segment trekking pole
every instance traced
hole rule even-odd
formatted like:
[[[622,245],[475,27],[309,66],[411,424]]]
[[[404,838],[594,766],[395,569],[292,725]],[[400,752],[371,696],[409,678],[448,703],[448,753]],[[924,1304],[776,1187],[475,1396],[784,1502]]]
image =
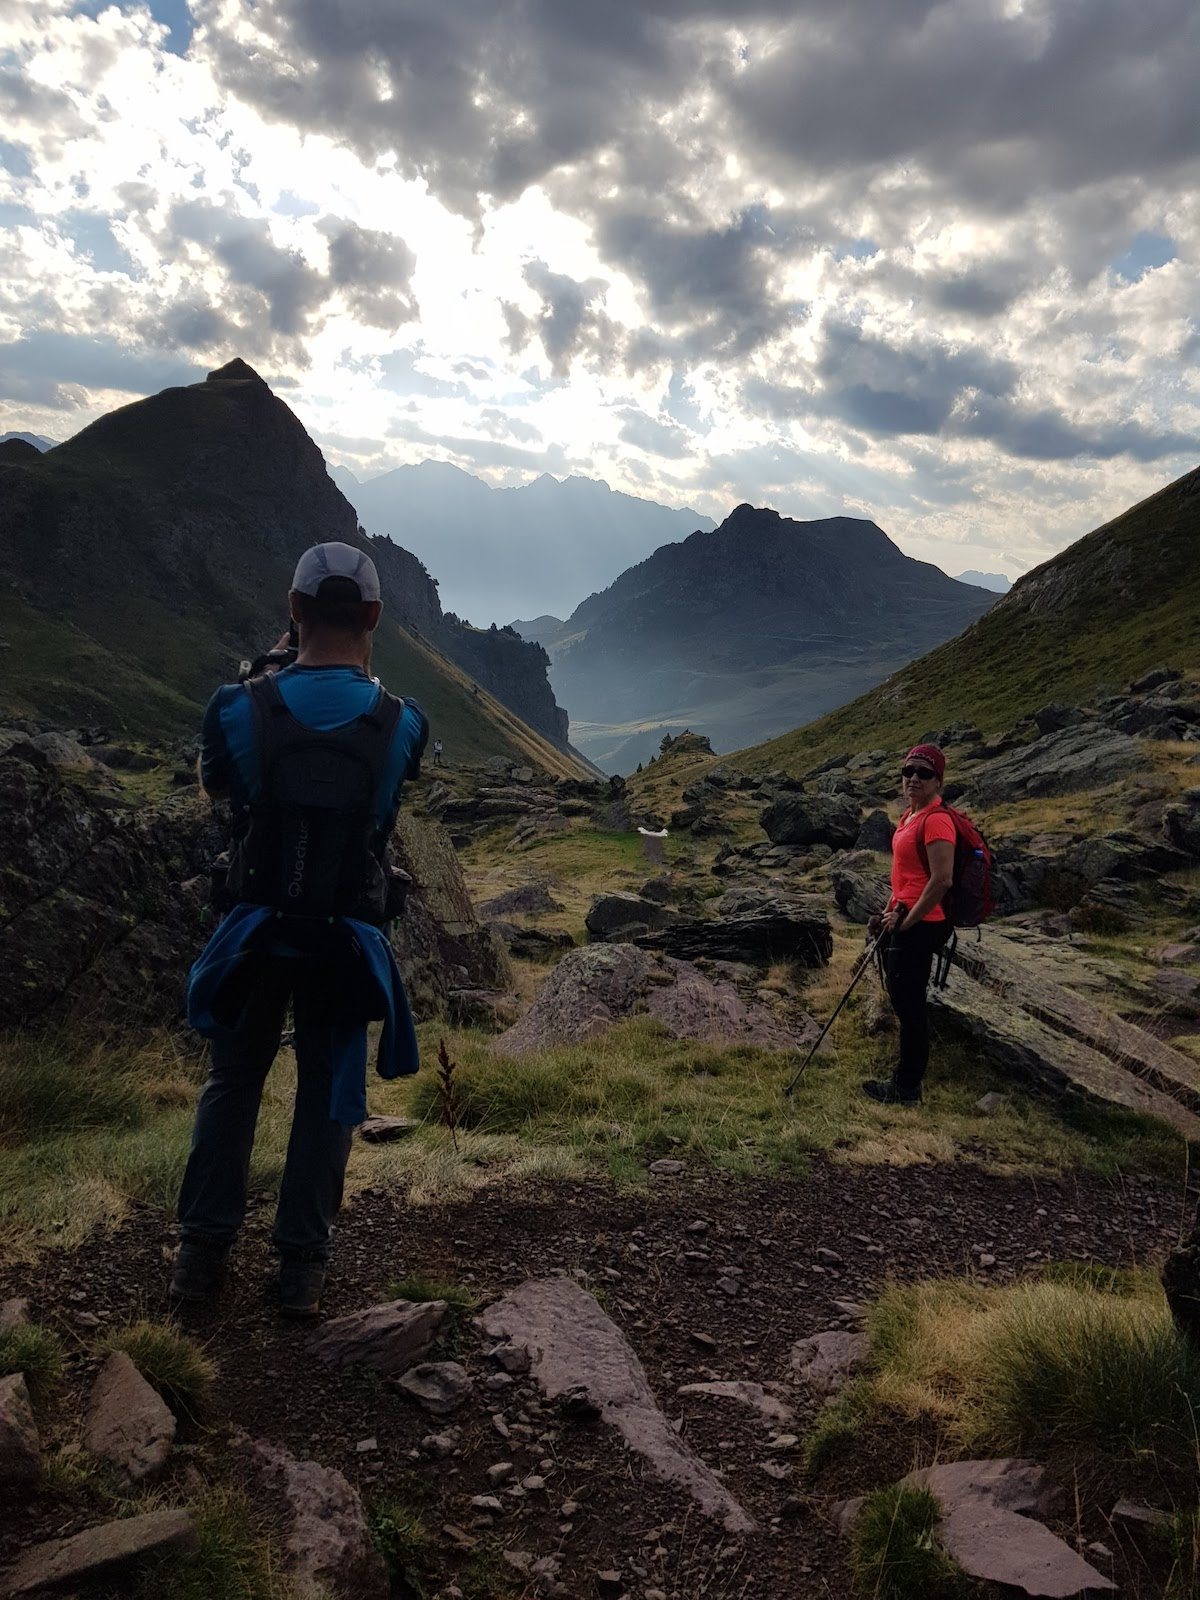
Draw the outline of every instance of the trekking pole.
[[[830,1018],[809,1051],[797,1072],[785,1089],[785,1096],[790,1097],[801,1079],[805,1070],[870,963],[871,959],[884,936],[886,930],[882,930],[862,953],[857,969],[854,973],[850,983]],[[901,907],[894,908],[903,911]]]

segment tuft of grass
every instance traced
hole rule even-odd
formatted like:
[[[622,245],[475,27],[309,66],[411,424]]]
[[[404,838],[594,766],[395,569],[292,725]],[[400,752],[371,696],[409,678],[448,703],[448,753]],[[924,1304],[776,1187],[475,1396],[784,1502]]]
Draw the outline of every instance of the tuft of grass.
[[[173,1552],[144,1565],[133,1580],[127,1578],[119,1591],[111,1591],[111,1600],[157,1600],[168,1594],[172,1600],[303,1600],[294,1584],[286,1578],[261,1519],[244,1495],[230,1490],[214,1488],[207,1491],[194,1509],[197,1533],[197,1547],[186,1553]]]
[[[32,1404],[36,1409],[46,1402],[61,1379],[63,1368],[63,1354],[61,1342],[54,1332],[38,1324],[31,1323],[0,1331],[0,1377],[23,1372]]]
[[[1164,1592],[1164,1600],[1193,1600],[1200,1591],[1200,1508],[1177,1512],[1168,1526],[1152,1534],[1155,1542],[1165,1545],[1170,1568]]]
[[[809,1480],[814,1479],[842,1447],[854,1443],[879,1411],[870,1379],[854,1379],[827,1405],[818,1413],[813,1426],[804,1439],[802,1450],[802,1471]]]
[[[104,1349],[126,1353],[143,1376],[177,1415],[193,1421],[202,1414],[210,1398],[217,1371],[215,1363],[190,1339],[173,1328],[143,1320],[113,1331],[104,1342]]]
[[[389,1280],[383,1288],[384,1298],[390,1300],[400,1299],[416,1303],[442,1300],[449,1306],[452,1316],[461,1317],[476,1310],[480,1303],[478,1295],[466,1286],[431,1277],[419,1272],[412,1272],[399,1279]]]
[[[935,1542],[934,1531],[940,1513],[936,1498],[926,1489],[895,1485],[876,1490],[866,1499],[854,1527],[851,1548],[852,1569],[858,1593],[870,1600],[962,1600],[969,1592],[963,1573]]]
[[[1175,1329],[1158,1284],[1147,1274],[1126,1279],[1120,1292],[1082,1277],[1074,1283],[1042,1279],[993,1290],[964,1280],[937,1280],[890,1288],[873,1308],[868,1321],[876,1398],[905,1414],[941,1416],[962,1446],[1067,1459],[1116,1482],[1136,1480],[1144,1471],[1185,1481],[1195,1475],[1200,1457],[1200,1356]]]
[[[367,1522],[373,1540],[387,1567],[393,1590],[414,1600],[427,1600],[434,1579],[437,1551],[437,1543],[420,1513],[393,1497],[372,1500],[366,1507]]]

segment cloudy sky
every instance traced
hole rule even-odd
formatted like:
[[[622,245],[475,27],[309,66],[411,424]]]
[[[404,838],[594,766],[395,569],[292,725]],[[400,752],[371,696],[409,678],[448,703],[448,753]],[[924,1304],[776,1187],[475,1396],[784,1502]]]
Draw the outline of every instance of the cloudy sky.
[[[574,472],[719,518],[744,499],[802,518],[844,512],[873,516],[907,551],[946,567],[1020,572],[1193,465],[1200,454],[1200,119],[1196,107],[1200,12],[1194,0],[666,0],[191,0],[115,5],[96,0],[6,0],[0,19],[0,426],[64,438],[104,410],[242,354],[283,393],[329,456],[363,476],[432,455],[504,484]]]

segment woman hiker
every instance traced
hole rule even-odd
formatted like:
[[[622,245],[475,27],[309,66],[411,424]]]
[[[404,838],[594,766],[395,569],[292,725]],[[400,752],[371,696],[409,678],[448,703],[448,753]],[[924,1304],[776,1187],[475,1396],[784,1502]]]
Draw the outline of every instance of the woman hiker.
[[[901,770],[902,790],[907,806],[894,835],[892,846],[891,893],[885,912],[868,924],[871,933],[881,933],[881,961],[887,992],[899,1023],[899,1058],[889,1081],[864,1081],[863,1093],[882,1104],[919,1105],[929,1049],[927,989],[935,956],[952,932],[943,903],[953,883],[956,831],[941,798],[945,764],[944,753],[934,744],[918,744],[909,751]]]

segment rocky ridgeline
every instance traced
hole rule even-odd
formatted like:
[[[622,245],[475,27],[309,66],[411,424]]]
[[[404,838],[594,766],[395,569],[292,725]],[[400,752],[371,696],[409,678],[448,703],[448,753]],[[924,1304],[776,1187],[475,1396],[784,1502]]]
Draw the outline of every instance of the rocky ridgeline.
[[[513,824],[512,843],[521,843],[537,837],[569,831],[573,819],[588,818],[603,827],[628,827],[628,813],[623,801],[625,782],[619,777],[604,779],[553,777],[499,756],[489,759],[480,771],[445,770],[429,790],[425,802],[426,811],[443,825],[458,846],[493,829]]]

